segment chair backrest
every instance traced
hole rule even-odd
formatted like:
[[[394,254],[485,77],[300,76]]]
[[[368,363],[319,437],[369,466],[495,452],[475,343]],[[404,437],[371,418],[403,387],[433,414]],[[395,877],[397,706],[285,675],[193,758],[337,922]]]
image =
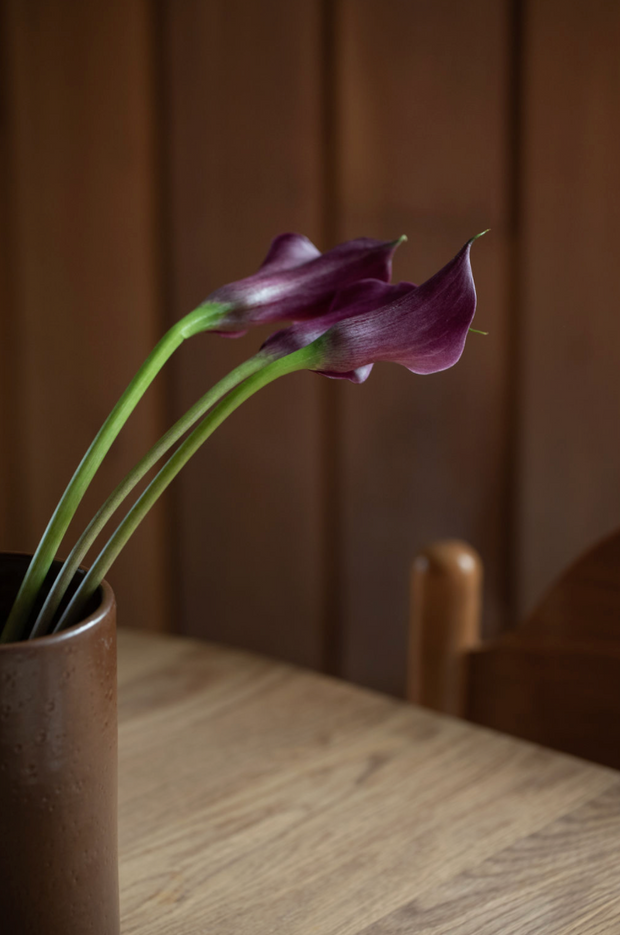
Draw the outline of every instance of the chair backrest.
[[[413,563],[409,693],[410,699],[438,710],[456,714],[486,726],[615,767],[620,767],[620,532],[600,543],[572,566],[551,589],[531,616],[515,629],[486,642],[480,636],[480,603],[482,567],[479,557],[468,545],[457,541],[434,543],[417,556]]]

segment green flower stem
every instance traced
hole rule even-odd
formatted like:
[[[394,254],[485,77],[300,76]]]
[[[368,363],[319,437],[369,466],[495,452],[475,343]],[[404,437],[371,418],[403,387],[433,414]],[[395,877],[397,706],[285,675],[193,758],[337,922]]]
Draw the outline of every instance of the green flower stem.
[[[233,370],[210,390],[174,424],[127,475],[115,489],[95,515],[78,540],[62,567],[38,616],[29,638],[40,636],[47,632],[73,578],[80,565],[102,530],[127,496],[164,454],[214,405],[236,386],[244,380],[269,364],[269,356],[259,353]]]
[[[6,623],[0,635],[0,643],[18,640],[25,636],[34,604],[66,531],[83,496],[95,473],[118,434],[151,383],[172,354],[186,338],[205,330],[216,328],[228,306],[213,303],[199,307],[173,326],[161,340],[144,363],[111,412],[86,453],[68,485],[45,531],[27,571]]]
[[[105,575],[128,540],[150,509],[182,468],[222,422],[247,399],[260,389],[281,376],[299,370],[312,368],[319,360],[319,349],[313,344],[273,362],[246,380],[229,394],[198,426],[184,441],[156,475],[121,523],[93,564],[57,625],[54,632],[64,629],[79,619],[87,603],[100,585]]]

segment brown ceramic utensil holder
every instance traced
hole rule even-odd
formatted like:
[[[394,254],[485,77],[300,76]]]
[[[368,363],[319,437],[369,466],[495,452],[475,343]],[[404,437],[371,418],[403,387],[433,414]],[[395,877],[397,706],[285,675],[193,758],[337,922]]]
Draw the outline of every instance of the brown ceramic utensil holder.
[[[119,935],[117,828],[117,746],[115,601],[110,587],[103,584],[94,611],[79,624],[57,635],[0,645],[0,930],[8,935]],[[0,555],[0,619],[4,619],[28,563],[28,556]]]

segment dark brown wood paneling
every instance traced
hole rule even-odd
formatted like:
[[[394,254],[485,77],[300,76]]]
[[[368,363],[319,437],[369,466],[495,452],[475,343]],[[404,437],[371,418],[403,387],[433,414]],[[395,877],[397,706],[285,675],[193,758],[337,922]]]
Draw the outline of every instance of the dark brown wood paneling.
[[[522,614],[569,559],[620,522],[620,350],[616,253],[620,244],[617,166],[620,160],[620,13],[614,3],[415,0],[272,0],[258,5],[242,0],[137,0],[79,4],[55,0],[4,0],[0,126],[0,547],[32,549],[76,463],[111,406],[169,321],[183,315],[217,285],[255,271],[276,232],[300,229],[324,247],[352,235],[409,236],[395,263],[395,277],[421,281],[448,260],[471,234],[492,227],[472,252],[480,305],[477,322],[490,336],[471,336],[463,359],[453,371],[422,379],[390,366],[378,366],[366,386],[335,385],[309,375],[292,376],[262,392],[232,417],[168,493],[174,505],[173,542],[166,541],[165,512],[158,510],[140,531],[110,576],[120,598],[122,621],[163,627],[167,544],[175,558],[175,627],[318,666],[325,662],[348,677],[398,693],[404,688],[408,561],[424,543],[443,536],[467,538],[482,555],[486,567],[485,632],[494,633],[506,622],[513,552],[517,553],[515,598]],[[162,430],[164,413],[175,418],[221,375],[255,350],[263,336],[233,342],[202,335],[181,350],[165,400],[166,377],[157,382],[111,453],[80,516],[82,520]],[[513,249],[515,193],[519,194],[520,235],[517,254]],[[524,14],[523,48],[514,29],[520,8]],[[515,112],[515,87],[522,96],[520,123]],[[517,131],[522,132],[520,166],[515,161]],[[160,240],[163,203],[165,251]]]
[[[487,628],[496,629],[504,613],[507,527],[507,402],[508,260],[510,205],[510,75],[511,65],[509,3],[484,0],[461,4],[431,0],[344,0],[338,26],[341,234],[347,237],[364,234],[388,238],[407,233],[409,242],[399,250],[394,277],[420,282],[445,264],[471,235],[490,227],[492,232],[474,246],[472,259],[479,295],[478,327],[490,331],[489,337],[471,335],[462,361],[450,372],[419,378],[396,366],[378,366],[366,385],[343,387],[343,530],[342,534],[345,676],[390,692],[403,692],[406,664],[407,584],[410,559],[424,543],[443,536],[467,538],[481,554],[487,568]]]
[[[522,361],[519,560],[521,611],[529,609],[559,570],[587,546],[620,524],[620,281],[616,270],[620,248],[620,190],[618,183],[620,149],[620,5],[603,0],[565,3],[560,0],[544,0],[527,4],[524,74],[525,123],[523,233]]]
[[[168,90],[171,246],[173,288],[171,313],[177,318],[191,309],[216,286],[252,273],[262,260],[272,237],[283,230],[299,230],[316,240],[321,228],[320,3],[300,0],[271,0],[258,4],[226,0],[197,0],[167,3],[163,25]],[[176,487],[177,625],[181,631],[258,649],[303,663],[318,664],[322,654],[320,555],[321,517],[320,510],[318,377],[304,374],[288,377],[261,392],[230,419],[185,470]],[[205,334],[184,348],[178,367],[174,408],[178,413],[196,400],[214,381],[258,348],[258,335],[231,342]]]
[[[6,59],[4,17],[4,9],[0,5],[0,550],[9,550],[16,547],[12,541],[10,517],[11,491],[14,476],[11,466],[14,460],[16,442],[13,429],[11,392],[13,383],[15,352],[11,338],[13,319],[13,308],[11,300],[11,265],[10,254],[11,232],[10,189],[11,141],[9,117],[9,76]]]
[[[14,224],[11,230],[15,317],[20,366],[12,397],[21,403],[21,483],[27,494],[19,508],[19,541],[33,549],[67,481],[104,418],[161,333],[155,223],[157,190],[154,167],[152,36],[147,0],[86,4],[49,0],[7,0],[5,7],[5,46],[8,60],[10,117],[12,137],[12,192]],[[121,622],[160,628],[164,625],[165,570],[162,513],[156,511],[146,522],[109,576],[118,594]],[[104,464],[88,502],[91,510],[161,432],[161,403],[157,389],[150,393]]]

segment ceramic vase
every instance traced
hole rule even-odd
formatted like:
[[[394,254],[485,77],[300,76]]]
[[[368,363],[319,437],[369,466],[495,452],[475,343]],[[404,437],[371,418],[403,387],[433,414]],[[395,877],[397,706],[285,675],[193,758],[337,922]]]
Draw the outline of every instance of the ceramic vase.
[[[81,622],[63,632],[23,642],[0,644],[0,929],[10,935],[119,935],[117,828],[117,745],[115,600],[109,585],[103,584],[89,613]],[[30,559],[22,555],[0,554],[0,621],[5,618]]]

